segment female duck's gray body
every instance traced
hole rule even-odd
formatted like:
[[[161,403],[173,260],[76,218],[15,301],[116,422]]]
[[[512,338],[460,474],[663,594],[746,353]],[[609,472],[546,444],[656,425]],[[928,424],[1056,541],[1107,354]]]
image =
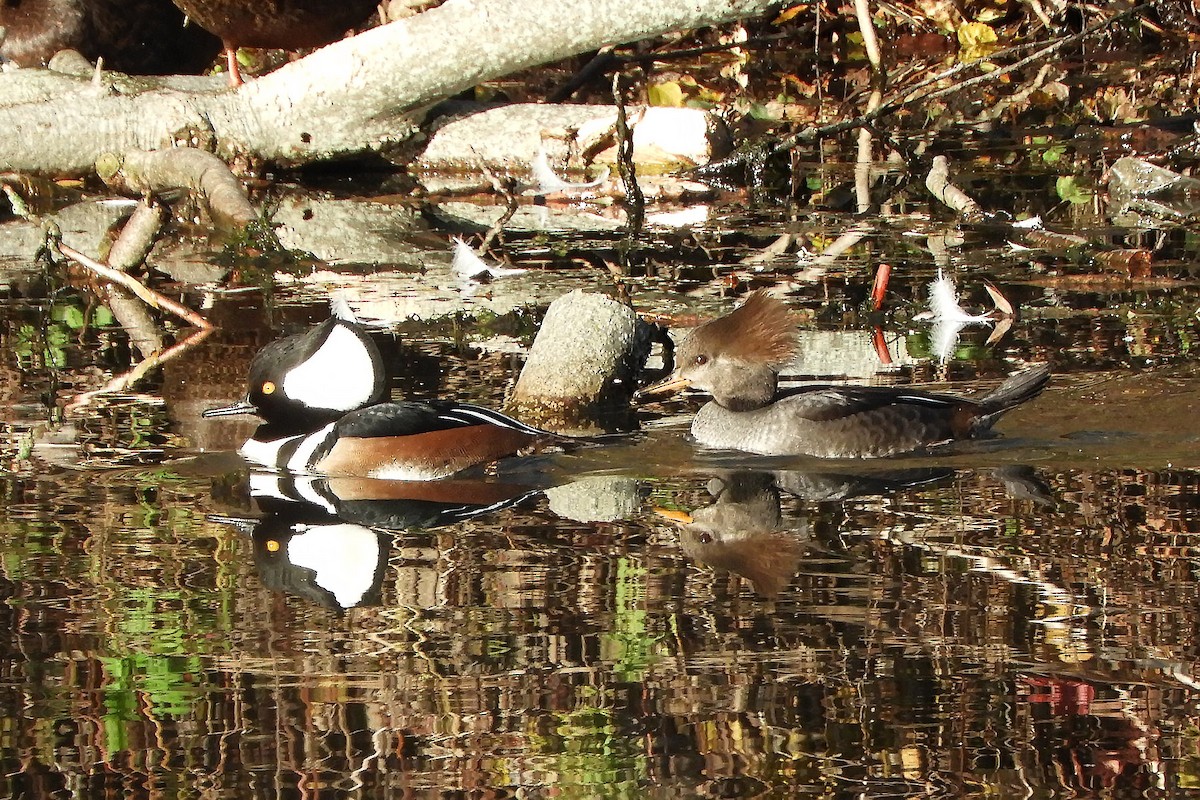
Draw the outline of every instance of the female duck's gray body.
[[[873,458],[901,454],[950,441],[984,436],[1003,413],[1039,394],[1051,377],[1044,364],[1013,376],[993,392],[977,400],[892,387],[816,386],[778,392],[778,371],[791,362],[797,348],[795,326],[787,307],[763,292],[756,292],[735,312],[694,329],[680,344],[677,355],[678,369],[668,381],[645,391],[650,394],[691,386],[709,392],[714,400],[701,408],[692,424],[692,437],[705,446],[769,455],[806,455],[824,458]]]

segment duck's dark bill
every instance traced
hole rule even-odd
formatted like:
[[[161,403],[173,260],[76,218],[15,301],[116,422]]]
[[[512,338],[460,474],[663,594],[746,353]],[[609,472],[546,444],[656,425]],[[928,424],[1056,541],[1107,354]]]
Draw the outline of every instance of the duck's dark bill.
[[[245,534],[251,534],[256,526],[262,521],[257,519],[215,514],[210,514],[205,517],[206,521],[227,525],[231,526]]]
[[[210,418],[214,417],[256,413],[256,407],[246,401],[229,406],[207,409],[202,412],[201,416],[204,418]]]

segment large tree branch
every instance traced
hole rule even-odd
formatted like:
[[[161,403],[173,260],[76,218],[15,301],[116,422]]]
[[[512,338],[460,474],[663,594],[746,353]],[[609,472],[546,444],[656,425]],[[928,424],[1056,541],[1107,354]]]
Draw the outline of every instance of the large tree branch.
[[[131,95],[102,92],[82,78],[36,74],[15,81],[12,91],[28,94],[36,81],[42,102],[9,105],[4,99],[8,75],[0,83],[0,169],[74,175],[88,173],[101,153],[166,147],[186,137],[211,141],[222,158],[248,153],[276,163],[295,165],[382,150],[410,137],[415,115],[431,104],[485,80],[614,43],[633,41],[668,32],[722,23],[763,13],[774,4],[771,0],[523,0],[450,0],[436,9],[373,29],[322,49],[234,91],[189,92],[163,88]],[[132,91],[135,85],[119,81],[114,91]]]

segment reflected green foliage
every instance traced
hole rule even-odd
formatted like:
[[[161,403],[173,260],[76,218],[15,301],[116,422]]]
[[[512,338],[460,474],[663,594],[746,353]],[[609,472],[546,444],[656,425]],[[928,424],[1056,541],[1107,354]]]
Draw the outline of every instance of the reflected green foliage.
[[[103,721],[107,745],[114,751],[129,749],[127,729],[131,723],[140,723],[146,714],[161,721],[170,718],[184,718],[192,712],[196,701],[205,686],[196,680],[202,673],[202,663],[198,656],[180,657],[153,655],[132,655],[121,658],[99,658],[105,672],[104,699],[105,713]]]
[[[71,338],[68,330],[64,325],[54,324],[45,329],[40,329],[34,325],[26,324],[19,327],[13,350],[21,366],[26,369],[63,369],[66,365],[66,357],[65,350]]]
[[[977,339],[979,328],[964,329],[955,347],[950,360],[968,362],[986,360],[989,356],[989,350],[982,342],[986,337],[986,331],[983,335],[983,339]],[[905,337],[905,343],[909,354],[914,358],[934,360],[939,359],[933,348],[933,343],[928,329],[913,331]]]
[[[16,340],[12,348],[22,369],[64,369],[67,364],[66,350],[70,346],[75,334],[83,330],[89,323],[88,313],[91,325],[105,327],[113,325],[114,321],[110,311],[101,305],[89,310],[80,298],[70,298],[50,305],[45,325],[23,324],[18,328]]]
[[[61,323],[73,331],[80,331],[89,323],[88,314],[90,314],[90,324],[99,327],[108,327],[116,323],[110,310],[103,306],[97,306],[89,310],[84,308],[81,302],[73,303],[57,303],[51,306],[50,313],[51,320]]]
[[[618,678],[623,681],[640,680],[656,659],[656,645],[662,636],[650,633],[647,627],[647,614],[645,608],[645,581],[647,574],[646,568],[627,558],[620,558],[616,564],[615,599],[615,630],[610,634],[616,657],[615,671]]]
[[[558,717],[553,737],[533,740],[539,751],[549,756],[556,776],[560,796],[572,798],[626,798],[639,797],[646,770],[644,755],[638,746],[638,740],[619,729],[613,709],[600,706],[586,706]],[[613,700],[597,694],[596,700]]]

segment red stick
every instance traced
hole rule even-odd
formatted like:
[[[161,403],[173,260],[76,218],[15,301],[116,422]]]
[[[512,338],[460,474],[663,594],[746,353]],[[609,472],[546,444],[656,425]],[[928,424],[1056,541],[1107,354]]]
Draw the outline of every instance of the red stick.
[[[875,277],[871,296],[872,304],[872,310],[877,311],[882,308],[884,298],[890,278],[891,266],[885,263],[879,263]]]

